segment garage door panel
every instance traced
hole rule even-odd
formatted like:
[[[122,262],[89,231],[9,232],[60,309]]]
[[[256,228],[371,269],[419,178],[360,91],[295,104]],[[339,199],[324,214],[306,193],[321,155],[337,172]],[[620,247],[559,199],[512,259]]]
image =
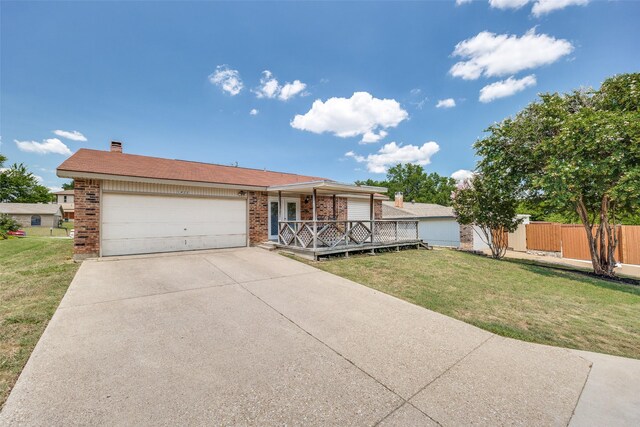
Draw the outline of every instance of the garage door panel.
[[[228,234],[230,230],[244,230],[246,227],[246,222],[244,218],[237,218],[233,221],[209,223],[190,223],[187,225],[165,222],[145,221],[145,237],[153,238],[164,237],[175,237]],[[111,222],[103,222],[103,229],[108,229],[108,239],[116,239],[129,238],[136,235],[140,227],[140,223],[130,222],[125,223]],[[209,220],[214,222],[214,219]]]
[[[158,196],[127,194],[108,194],[103,194],[102,221],[102,255],[118,255],[246,246],[247,220],[246,199],[220,199]]]
[[[208,236],[174,237],[146,238],[136,239],[136,238],[108,240],[102,242],[103,254],[107,256],[112,255],[127,255],[160,252],[169,252],[189,250],[235,247],[241,247],[246,245],[246,235]]]

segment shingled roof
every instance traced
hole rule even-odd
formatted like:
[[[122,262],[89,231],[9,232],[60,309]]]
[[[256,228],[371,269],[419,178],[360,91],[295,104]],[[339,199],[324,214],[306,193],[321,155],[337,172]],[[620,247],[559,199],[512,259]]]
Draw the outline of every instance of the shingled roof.
[[[224,184],[263,187],[317,181],[332,181],[325,178],[270,171],[181,160],[176,160],[129,154],[118,152],[87,149],[80,149],[58,167],[58,173],[63,176],[74,177],[74,173],[96,174],[193,182]]]
[[[53,215],[62,209],[59,204],[54,204],[21,203],[0,203],[0,213],[14,215],[31,215],[35,214],[42,215]]]
[[[454,218],[455,216],[453,208],[436,204],[405,202],[404,203],[402,208],[396,208],[393,201],[385,201],[383,204],[383,218],[400,218],[405,216],[399,214],[399,211],[405,212],[408,216],[416,218]],[[394,208],[394,212],[389,211],[387,216],[385,213],[385,206]]]

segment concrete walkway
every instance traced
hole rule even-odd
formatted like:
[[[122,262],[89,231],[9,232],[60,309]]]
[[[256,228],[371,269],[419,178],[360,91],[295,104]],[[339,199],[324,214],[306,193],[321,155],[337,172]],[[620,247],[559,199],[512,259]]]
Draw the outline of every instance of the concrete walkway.
[[[401,425],[564,425],[584,425],[593,422],[638,425],[638,382],[623,373],[637,372],[640,361],[577,352],[503,338],[278,255],[258,249],[240,249],[85,261],[37,346],[0,415],[0,424],[53,425],[85,424],[134,425]],[[599,396],[603,391],[617,395],[605,403]]]
[[[592,271],[592,265],[591,261],[579,260],[538,255],[515,251],[507,250],[505,257],[507,258],[520,259],[534,261],[542,263],[553,264],[569,267],[576,267],[583,270]],[[624,264],[615,268],[615,272],[617,275],[624,276],[631,278],[640,279],[640,265]],[[490,251],[483,252],[487,255],[491,255]]]

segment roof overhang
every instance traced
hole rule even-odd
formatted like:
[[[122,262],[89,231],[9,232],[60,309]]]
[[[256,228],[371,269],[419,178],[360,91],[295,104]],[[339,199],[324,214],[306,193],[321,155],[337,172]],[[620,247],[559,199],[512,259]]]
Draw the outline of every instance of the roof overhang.
[[[169,184],[187,186],[203,187],[224,188],[253,191],[265,191],[268,187],[260,186],[239,185],[233,184],[207,182],[167,179],[147,178],[141,177],[118,175],[84,172],[69,171],[57,169],[57,176],[63,178],[79,178],[103,180],[124,181],[160,184]]]
[[[272,192],[312,193],[315,189],[317,193],[327,194],[326,193],[344,196],[345,194],[354,195],[373,195],[381,193],[386,193],[387,188],[370,186],[362,186],[331,181],[313,181],[309,182],[271,186],[267,188],[267,191]]]

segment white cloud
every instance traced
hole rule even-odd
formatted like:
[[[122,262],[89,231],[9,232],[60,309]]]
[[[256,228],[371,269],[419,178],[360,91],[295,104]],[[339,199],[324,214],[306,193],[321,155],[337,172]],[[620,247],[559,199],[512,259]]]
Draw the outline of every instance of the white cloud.
[[[330,98],[325,101],[316,100],[309,111],[303,115],[296,115],[290,124],[294,128],[320,134],[326,132],[332,133],[336,136],[343,138],[361,135],[363,143],[381,139],[386,135],[385,128],[396,127],[399,123],[408,118],[408,113],[402,108],[398,102],[392,99],[378,99],[366,92],[355,92],[351,98],[340,98],[336,97]]]
[[[53,132],[54,134],[63,138],[75,141],[86,142],[87,138],[81,133],[77,131],[74,131],[54,130]]]
[[[40,185],[44,180],[41,176],[33,174],[32,174],[33,176]]]
[[[536,34],[534,27],[521,37],[505,34],[499,35],[485,31],[457,44],[452,55],[467,59],[455,64],[450,70],[451,75],[468,80],[475,80],[483,75],[487,77],[501,76],[553,63],[574,50],[571,43],[563,39],[559,39],[543,34]]]
[[[253,116],[257,115],[259,112],[260,111],[254,108],[250,110],[249,114]]]
[[[380,140],[385,138],[388,134],[389,133],[383,130],[380,130],[377,134],[373,132],[366,132],[363,136],[361,141],[360,142],[361,144],[374,143],[380,141]]]
[[[216,71],[209,76],[209,82],[218,86],[225,92],[226,92],[232,96],[234,96],[240,93],[244,86],[239,73],[237,70],[230,69],[227,65],[220,65],[216,67]]]
[[[455,100],[453,98],[449,98],[447,99],[439,100],[437,104],[436,103],[436,108],[452,108],[456,106]]]
[[[489,0],[490,7],[494,8],[503,9],[519,9],[521,8],[530,2],[530,0]]]
[[[458,182],[462,182],[465,181],[473,176],[473,172],[469,170],[461,169],[460,169],[451,174],[451,178],[452,178]]]
[[[291,83],[287,82],[280,90],[278,98],[285,101],[299,94],[302,94],[306,87],[306,84],[301,82],[300,80],[295,80]]]
[[[299,80],[294,80],[292,83],[288,82],[281,86],[278,81],[269,70],[265,70],[260,81],[260,86],[254,90],[258,98],[267,98],[271,99],[276,97],[281,100],[285,101],[297,95],[305,95],[304,90],[306,89],[307,85]]]
[[[530,75],[520,79],[516,79],[512,76],[505,80],[498,81],[481,88],[479,100],[484,103],[490,102],[496,99],[507,97],[524,90],[529,87],[536,85],[536,79],[535,75]]]
[[[419,88],[414,88],[410,90],[410,94],[415,96],[421,94],[422,90]]]
[[[273,98],[277,96],[279,89],[279,84],[277,80],[269,70],[263,71],[263,76],[260,81],[260,87],[254,91],[258,98]]]
[[[532,8],[532,14],[538,17],[551,12],[555,10],[559,10],[572,5],[586,5],[590,0],[537,0]]]
[[[14,140],[19,150],[26,152],[30,152],[40,154],[45,154],[52,153],[66,155],[71,155],[72,153],[68,147],[57,138],[51,138],[45,140],[41,143],[34,141],[22,141]]]
[[[421,146],[409,145],[400,145],[393,142],[386,144],[375,154],[370,154],[365,157],[357,154],[352,151],[346,152],[344,156],[352,158],[357,162],[362,163],[366,163],[368,171],[374,173],[385,173],[389,167],[402,163],[403,164],[410,163],[424,166],[431,162],[431,157],[439,151],[439,145],[435,142],[431,141],[425,143]]]
[[[456,0],[456,4],[457,6],[469,3],[471,3],[472,0]]]
[[[58,186],[50,186],[48,187],[49,191],[53,193],[58,192],[63,190],[63,188]]]

